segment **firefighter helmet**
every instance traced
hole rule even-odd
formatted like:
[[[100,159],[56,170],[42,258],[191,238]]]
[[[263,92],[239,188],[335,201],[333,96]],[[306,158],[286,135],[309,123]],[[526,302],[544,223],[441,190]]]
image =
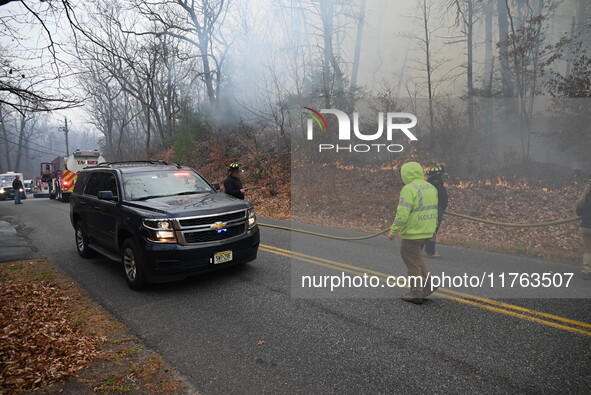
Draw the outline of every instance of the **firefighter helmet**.
[[[440,164],[433,166],[432,166],[426,174],[426,176],[430,178],[430,177],[441,176],[444,174],[444,169],[443,165],[438,165]]]
[[[232,162],[228,167],[228,174],[231,174],[235,172],[241,172],[241,167],[239,163],[235,162]]]

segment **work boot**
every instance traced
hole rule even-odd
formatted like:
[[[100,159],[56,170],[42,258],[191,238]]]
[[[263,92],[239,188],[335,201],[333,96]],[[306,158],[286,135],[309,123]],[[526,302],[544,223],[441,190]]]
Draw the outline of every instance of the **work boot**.
[[[402,300],[415,304],[423,304],[424,302],[423,298],[419,292],[414,292],[412,291],[402,296]]]
[[[440,254],[436,253],[432,254],[427,254],[426,257],[429,258],[433,259],[436,258],[440,258],[441,256]]]
[[[432,287],[431,278],[430,276],[429,276],[424,285],[424,287],[421,296],[424,298],[428,297],[439,289],[439,287]]]

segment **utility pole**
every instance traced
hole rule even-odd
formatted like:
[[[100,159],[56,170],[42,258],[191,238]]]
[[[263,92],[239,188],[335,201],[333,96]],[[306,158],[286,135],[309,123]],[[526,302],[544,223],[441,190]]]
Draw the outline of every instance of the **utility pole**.
[[[68,137],[68,132],[69,132],[68,128],[68,124],[67,117],[64,117],[64,127],[61,127],[60,130],[64,131],[65,135],[66,152],[66,156],[68,156],[70,155]]]

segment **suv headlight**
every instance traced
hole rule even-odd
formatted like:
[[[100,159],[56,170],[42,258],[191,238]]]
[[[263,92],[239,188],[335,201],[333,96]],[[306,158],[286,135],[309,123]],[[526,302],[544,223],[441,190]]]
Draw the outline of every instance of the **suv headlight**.
[[[149,233],[148,240],[155,242],[166,243],[176,243],[177,241],[175,233],[173,227],[172,222],[166,219],[147,219],[143,221],[143,226],[148,229]]]
[[[0,194],[3,194],[5,192],[3,188],[0,188]]]
[[[249,230],[253,228],[256,224],[256,217],[255,213],[254,208],[252,208],[248,210],[248,228]]]

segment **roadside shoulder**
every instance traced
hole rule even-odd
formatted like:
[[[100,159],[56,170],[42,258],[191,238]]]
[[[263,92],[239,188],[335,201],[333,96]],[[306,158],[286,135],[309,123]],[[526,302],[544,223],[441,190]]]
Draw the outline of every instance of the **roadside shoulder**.
[[[42,259],[0,263],[0,354],[4,355],[0,371],[0,393],[22,393],[27,392],[93,394],[97,392],[115,393],[170,394],[197,394],[197,392],[181,374],[158,354],[148,348],[125,325],[118,321],[99,305],[89,294],[53,265]]]

